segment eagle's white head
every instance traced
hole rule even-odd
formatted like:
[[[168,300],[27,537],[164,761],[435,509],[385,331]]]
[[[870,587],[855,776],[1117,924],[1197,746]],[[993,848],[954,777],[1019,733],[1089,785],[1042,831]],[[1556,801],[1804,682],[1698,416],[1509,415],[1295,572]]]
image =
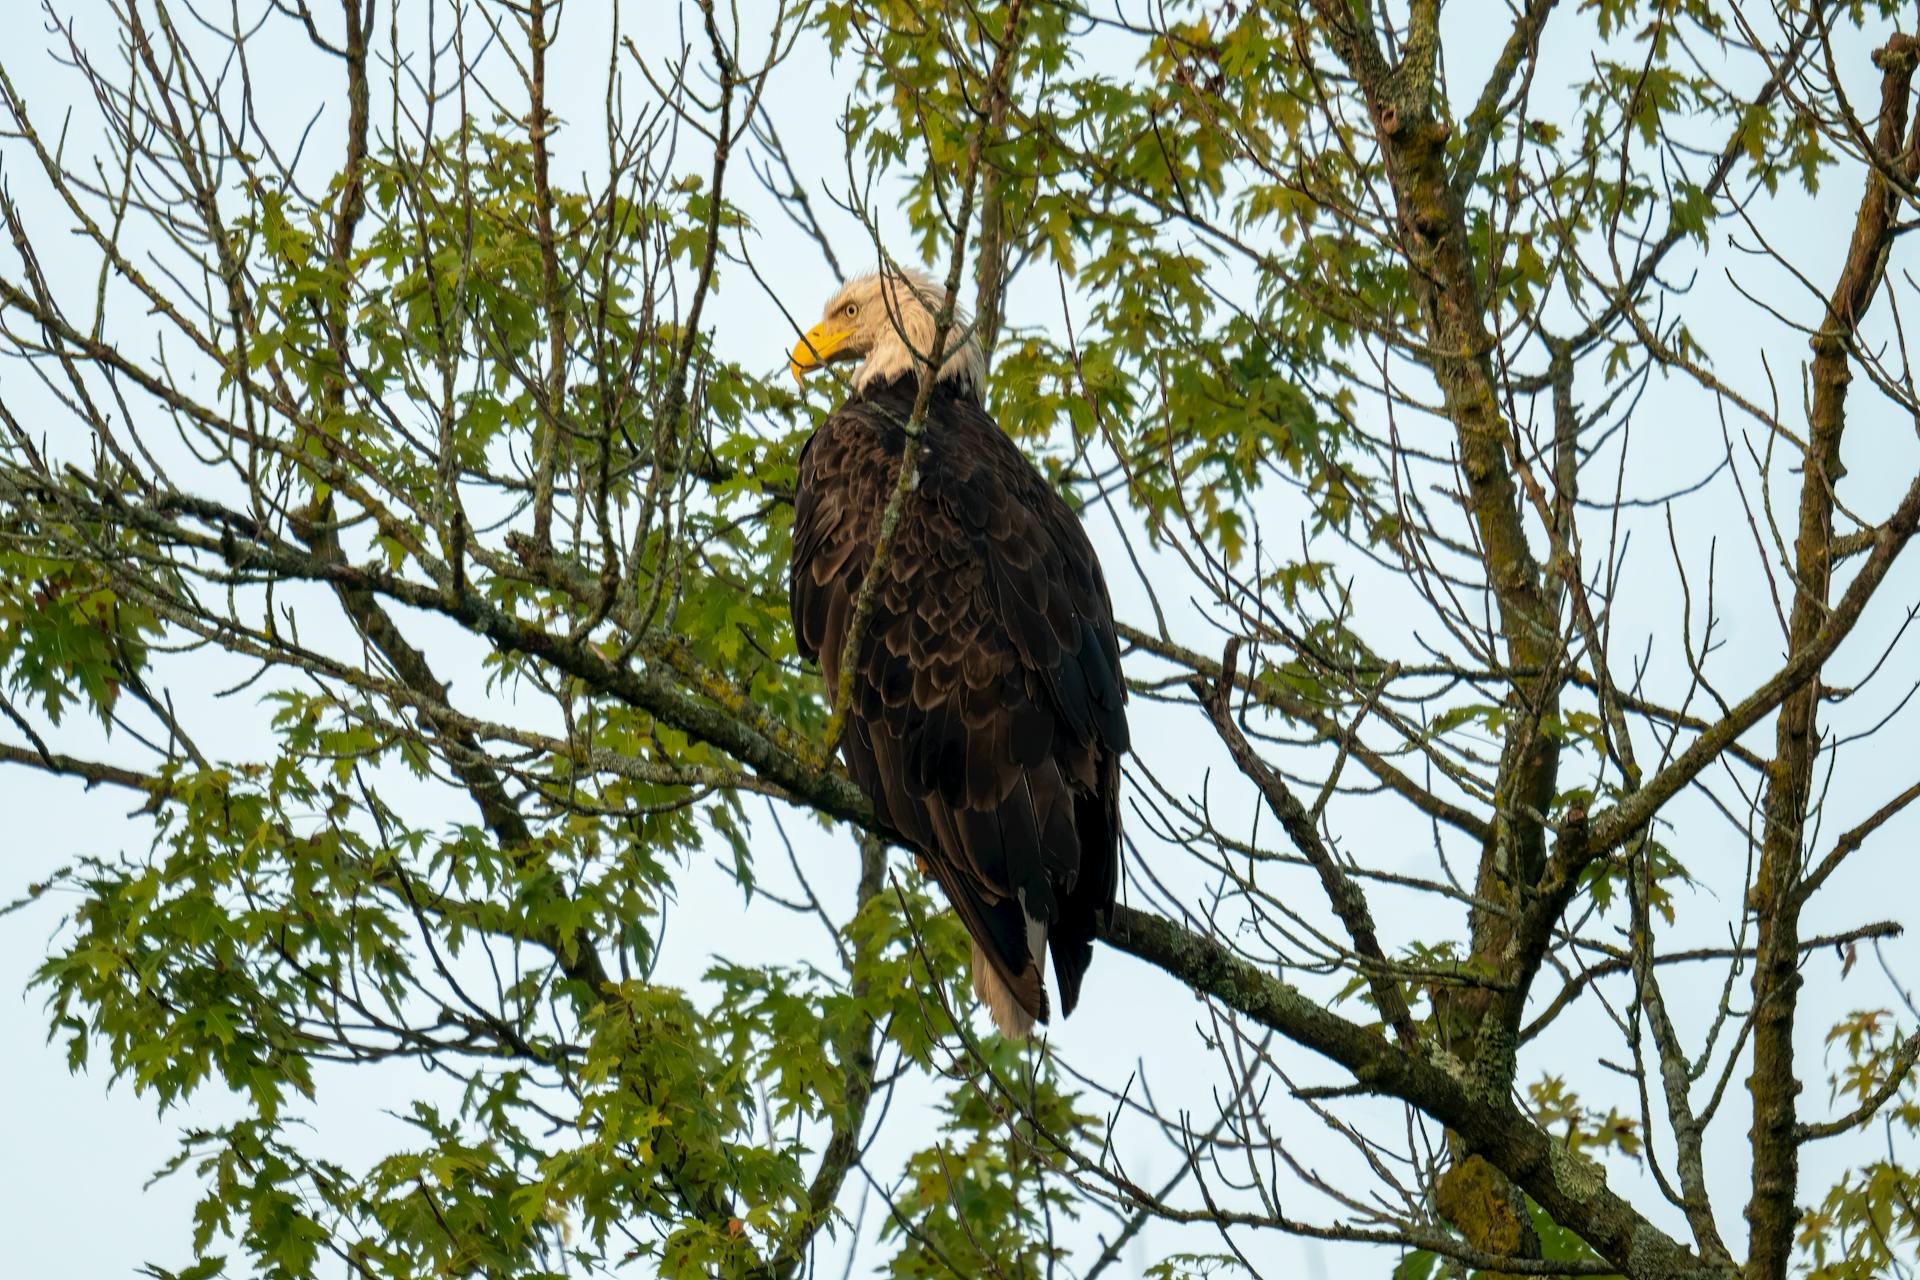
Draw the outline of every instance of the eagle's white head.
[[[907,269],[891,269],[849,280],[831,297],[820,322],[807,332],[790,354],[790,368],[796,380],[828,363],[859,360],[850,382],[856,391],[918,369],[932,354],[938,314],[945,302],[946,290],[923,272]],[[956,380],[978,393],[984,382],[985,360],[966,313],[956,307],[944,346],[947,354],[937,375],[941,381]]]

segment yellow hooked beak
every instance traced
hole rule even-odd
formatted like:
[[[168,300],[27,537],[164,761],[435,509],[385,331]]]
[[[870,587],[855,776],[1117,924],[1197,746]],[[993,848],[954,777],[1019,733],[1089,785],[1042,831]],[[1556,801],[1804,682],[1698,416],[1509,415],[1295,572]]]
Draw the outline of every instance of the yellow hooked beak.
[[[800,382],[806,373],[826,364],[852,335],[851,330],[830,330],[824,323],[811,328],[794,348],[790,356],[790,370],[796,382]]]

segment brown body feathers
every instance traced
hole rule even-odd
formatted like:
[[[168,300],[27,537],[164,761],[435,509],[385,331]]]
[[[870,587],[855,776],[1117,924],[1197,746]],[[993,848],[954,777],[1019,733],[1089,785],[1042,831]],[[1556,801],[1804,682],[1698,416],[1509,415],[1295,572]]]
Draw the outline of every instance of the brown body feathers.
[[[971,379],[947,378],[935,387],[919,458],[920,483],[909,495],[854,669],[843,751],[850,774],[872,799],[882,824],[920,855],[956,909],[974,942],[975,986],[1004,1034],[1019,1036],[1048,1016],[1044,966],[1050,953],[1064,1013],[1074,1009],[1096,935],[1114,900],[1119,861],[1119,772],[1128,737],[1118,645],[1105,583],[1091,546],[1072,511],[982,409]],[[895,485],[917,381],[912,374],[868,381],[814,434],[801,455],[789,595],[799,651],[821,664],[830,690],[884,510]]]

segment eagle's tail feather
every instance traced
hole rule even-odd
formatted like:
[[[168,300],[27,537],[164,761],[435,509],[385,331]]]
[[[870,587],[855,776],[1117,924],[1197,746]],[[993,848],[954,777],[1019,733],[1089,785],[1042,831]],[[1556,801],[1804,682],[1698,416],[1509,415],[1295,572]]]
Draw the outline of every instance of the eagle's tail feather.
[[[972,978],[975,995],[987,1008],[1000,1034],[1010,1039],[1022,1040],[1030,1037],[1036,1022],[1046,1019],[1046,1000],[1040,963],[1030,964],[1021,986],[1031,988],[1026,1001],[1004,980],[979,943],[972,942]],[[1045,956],[1043,948],[1036,953]]]

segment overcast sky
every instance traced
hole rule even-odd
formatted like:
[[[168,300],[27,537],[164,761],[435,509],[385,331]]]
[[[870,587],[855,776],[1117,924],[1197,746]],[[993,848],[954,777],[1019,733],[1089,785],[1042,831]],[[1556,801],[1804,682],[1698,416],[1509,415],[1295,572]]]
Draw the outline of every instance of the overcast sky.
[[[0,1041],[11,1049],[0,1081],[0,1214],[14,1275],[123,1276],[148,1259],[176,1266],[188,1257],[193,1178],[145,1183],[174,1150],[178,1130],[238,1113],[229,1101],[209,1093],[163,1117],[123,1084],[110,1088],[101,1066],[70,1075],[62,1048],[47,1038],[41,995],[23,989],[62,920],[57,900],[0,919]],[[1215,1078],[1187,1028],[1205,1020],[1192,996],[1126,957],[1097,954],[1080,1013],[1053,1031],[1071,1061],[1117,1087],[1143,1057],[1171,1096],[1203,1108]],[[0,903],[81,853],[140,853],[150,834],[125,797],[0,767]],[[1696,329],[1722,371],[1751,385],[1764,352],[1778,371],[1798,368],[1805,340],[1777,325],[1755,325],[1736,288],[1756,281],[1790,299],[1787,284],[1724,243],[1707,262],[1694,254]],[[773,912],[742,913],[739,891],[716,869],[691,867],[668,931],[669,971],[691,980],[705,964],[710,938],[732,959],[780,958],[819,939]],[[1653,493],[1708,473],[1724,453],[1717,409],[1695,388],[1656,382],[1636,411],[1630,492]],[[361,1164],[405,1138],[381,1108],[424,1087],[411,1067],[322,1071],[319,1100],[308,1111],[321,1149]],[[769,90],[802,169],[823,184],[844,173],[835,121],[852,77],[807,44]],[[1916,882],[1909,868],[1917,821],[1907,814],[1841,874],[1808,935],[1911,913]],[[1716,673],[1724,690],[1746,690],[1778,661],[1778,633],[1749,542],[1721,547],[1723,650]],[[1656,640],[1656,670],[1675,670],[1676,585],[1662,511],[1631,516],[1639,578],[1615,611],[1615,635]],[[1680,851],[1701,881],[1683,904],[1703,945],[1724,943],[1724,922],[1737,916],[1746,853],[1695,797],[1673,805],[1705,842]],[[592,71],[561,80],[560,116],[581,124],[562,136],[561,156],[576,168],[593,165],[607,25],[597,1],[571,4],[557,58]],[[1378,869],[1434,874],[1428,827],[1391,804],[1337,800],[1330,811],[1352,854]],[[1857,510],[1880,514],[1920,460],[1911,425],[1866,407],[1848,442]],[[1820,1037],[1832,1012],[1894,1001],[1878,965],[1868,960],[1841,984],[1835,962],[1810,965],[1802,1075],[1808,1114],[1826,1113]],[[1920,741],[1909,713],[1877,745],[1844,756],[1829,829],[1842,829],[1912,779]],[[793,335],[778,306],[744,273],[731,275],[708,312],[730,353],[776,369]],[[1845,242],[1832,231],[1858,197],[1852,173],[1819,202],[1788,197],[1762,211],[1770,238],[1807,247],[1798,260],[1813,280],[1830,280]],[[762,206],[756,257],[780,304],[809,320],[836,284],[817,251]],[[1198,791],[1204,771],[1221,760],[1204,723],[1190,713],[1137,705],[1134,739],[1163,781]],[[1527,1059],[1530,1070],[1561,1069],[1596,1105],[1636,1109],[1629,1091],[1594,1060],[1590,1021],[1571,1018]],[[42,121],[58,120],[79,87],[30,30],[12,33],[0,59]],[[1732,485],[1720,482],[1672,507],[1689,570],[1704,567],[1706,530],[1747,537]],[[788,825],[819,889],[850,901],[854,855],[847,835]],[[1388,947],[1431,932],[1430,903],[1383,893],[1374,904]],[[1020,281],[1007,309],[1010,324],[1059,328],[1059,302],[1051,278]],[[1708,1157],[1722,1190],[1744,1187],[1744,1116],[1720,1124]],[[1123,571],[1115,531],[1093,521],[1123,619],[1149,622],[1144,593]],[[1490,44],[1472,39],[1456,3],[1449,70],[1456,84],[1477,85]],[[925,1144],[927,1111],[908,1104],[890,1112],[878,1159]],[[250,706],[227,704],[214,736],[238,758],[263,751]],[[1253,1246],[1283,1274],[1319,1272],[1319,1250],[1280,1239]],[[1541,100],[1549,102],[1587,61],[1565,38],[1549,48]],[[1663,1226],[1685,1230],[1635,1166],[1614,1160],[1609,1168]],[[1697,1035],[1717,995],[1717,981],[1670,991],[1685,1028]],[[8,143],[0,142],[0,176],[41,215],[52,216]],[[1298,1145],[1307,1163],[1335,1169],[1351,1157],[1344,1145],[1302,1127]],[[1392,649],[1391,584],[1379,584],[1359,622]],[[1214,1242],[1153,1227],[1136,1245],[1141,1260]],[[1340,1074],[1296,1048],[1276,1050],[1296,1082],[1338,1082]],[[1167,1150],[1141,1140],[1130,1172],[1150,1185],[1173,1171]],[[1260,514],[1277,533],[1294,529],[1307,513],[1276,487]],[[318,82],[269,107],[294,124],[336,86]],[[866,262],[857,225],[819,201],[850,265]],[[1832,1146],[1808,1150],[1803,1197],[1817,1195],[1834,1172]],[[1870,653],[1898,618],[1883,606],[1838,666]],[[75,725],[62,740],[74,753],[112,756],[125,748]],[[1909,562],[1885,588],[1883,605],[1920,598],[1920,572]],[[659,5],[660,30],[635,32],[642,48],[666,48],[679,28],[671,4]],[[1920,976],[1913,940],[1884,948],[1907,981]],[[1721,1226],[1731,1240],[1745,1240],[1737,1192],[1724,1199]],[[1172,620],[1199,648],[1218,648],[1210,633],[1179,613]],[[223,673],[210,663],[199,670],[201,696],[220,685]],[[23,396],[15,371],[0,367],[0,395]],[[1231,783],[1215,783],[1228,809],[1247,800]],[[332,105],[316,137],[316,154],[339,119]],[[1713,315],[1742,316],[1740,327],[1714,328]],[[1195,883],[1168,860],[1154,868]],[[474,671],[454,679],[478,690]]]

